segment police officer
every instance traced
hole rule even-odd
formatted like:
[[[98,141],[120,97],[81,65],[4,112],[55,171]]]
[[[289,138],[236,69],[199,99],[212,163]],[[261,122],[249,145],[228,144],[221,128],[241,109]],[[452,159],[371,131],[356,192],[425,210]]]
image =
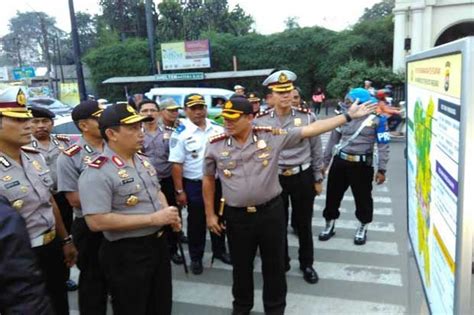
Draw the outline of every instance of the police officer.
[[[63,192],[57,192],[57,159],[61,152],[69,146],[70,140],[67,136],[61,135],[51,135],[54,123],[55,114],[46,108],[36,107],[29,108],[30,109],[34,118],[31,120],[32,132],[33,136],[32,139],[31,146],[40,152],[43,156],[50,171],[53,182],[53,187],[52,192],[59,209],[66,229],[69,235],[71,232],[71,227],[73,219],[73,211]],[[69,275],[66,284],[69,291],[77,290],[77,285],[73,280],[69,279]]]
[[[143,145],[144,137],[141,123],[151,119],[140,115],[128,104],[116,104],[106,108],[100,119],[100,130],[107,143],[102,154],[90,163],[79,179],[80,200],[87,223],[91,230],[103,232],[105,237],[99,252],[100,261],[106,275],[107,284],[111,294],[114,314],[171,314],[171,269],[166,239],[162,235],[164,226],[170,224],[176,229],[180,230],[180,220],[177,208],[168,206],[165,196],[161,193],[156,171],[146,157],[137,154]]]
[[[31,248],[29,236],[24,220],[18,212],[10,206],[9,201],[4,197],[0,195],[0,286],[2,289],[2,294],[0,294],[0,313],[5,314],[33,314],[48,315],[53,312],[46,292],[45,285],[40,272],[36,263],[34,254]]]
[[[256,92],[252,92],[247,95],[247,98],[251,104],[253,108],[254,115],[257,115],[259,112],[260,114],[260,102],[261,100]]]
[[[225,229],[214,209],[215,174],[222,181],[222,193],[225,204],[223,212],[233,265],[233,308],[235,314],[248,314],[253,306],[253,265],[256,252],[258,247],[262,261],[263,287],[263,300],[265,313],[283,314],[286,305],[285,246],[286,226],[284,208],[280,195],[282,190],[278,182],[278,156],[282,150],[297,145],[303,138],[315,136],[338,126],[353,118],[363,116],[374,110],[373,106],[355,106],[344,115],[287,130],[256,126],[252,128],[253,112],[251,104],[245,98],[235,97],[226,102],[222,114],[225,120],[226,133],[212,137],[205,153],[203,185],[207,224],[211,232],[221,234]]]
[[[25,220],[31,244],[46,283],[46,288],[56,314],[69,314],[66,286],[66,269],[75,264],[77,253],[71,239],[68,235],[61,218],[59,211],[50,191],[53,184],[49,170],[42,155],[34,149],[23,147],[31,142],[31,129],[30,120],[32,116],[30,111],[26,107],[26,98],[24,92],[18,87],[7,89],[0,93],[0,181],[0,195],[6,198],[12,207],[16,209]]]
[[[187,229],[189,250],[191,261],[191,271],[197,275],[203,272],[202,260],[204,252],[206,240],[206,221],[204,205],[202,195],[202,171],[204,154],[204,150],[209,137],[220,133],[224,130],[218,124],[206,118],[207,114],[205,99],[199,94],[191,94],[186,96],[184,103],[187,119],[173,132],[170,142],[170,152],[169,161],[173,163],[172,174],[177,201],[179,205],[183,206],[187,205],[188,211],[188,220]],[[211,233],[213,257],[218,259],[227,264],[231,263],[230,257],[226,251],[224,235],[220,236]]]
[[[299,241],[299,258],[300,268],[307,282],[313,284],[318,281],[318,276],[313,267],[314,256],[312,228],[312,221],[314,198],[322,192],[322,183],[323,179],[322,168],[322,146],[320,138],[316,136],[302,141],[295,146],[281,151],[278,162],[279,168],[278,172],[280,184],[283,190],[282,195],[287,221],[289,210],[289,204],[291,199],[292,216]],[[275,72],[264,81],[263,85],[268,86],[273,91],[275,102],[275,108],[256,117],[256,124],[282,129],[289,129],[311,124],[317,119],[309,110],[291,106],[294,87],[292,83],[298,78],[293,72],[284,70]],[[287,264],[286,269],[290,269],[287,240],[286,243]]]
[[[151,121],[144,123],[145,140],[144,141],[143,152],[149,157],[150,161],[157,171],[157,175],[161,185],[161,189],[167,200],[169,205],[173,206],[177,206],[171,173],[172,163],[168,161],[169,153],[169,142],[171,135],[178,123],[178,111],[179,107],[172,98],[162,101],[159,108],[156,102],[149,100],[142,101],[138,106],[138,110],[141,115],[151,117]],[[175,264],[183,264],[183,258],[178,252],[177,242],[178,234],[174,232],[167,225],[166,229],[171,259]]]
[[[332,158],[334,158],[328,174],[326,206],[323,211],[323,216],[326,220],[326,227],[319,235],[319,240],[327,242],[335,233],[335,223],[340,214],[339,209],[340,204],[346,190],[350,186],[353,193],[356,207],[355,215],[361,224],[355,232],[354,241],[355,245],[362,245],[366,243],[368,225],[373,218],[372,182],[374,178],[374,144],[378,150],[378,158],[377,171],[375,175],[375,180],[378,185],[384,183],[389,154],[388,132],[385,117],[373,114],[366,118],[359,118],[345,124],[332,132],[324,154],[324,162],[327,168]],[[363,101],[372,99],[369,91],[362,88],[355,88],[346,97],[346,104],[358,99]]]
[[[98,119],[103,110],[96,101],[89,100],[82,102],[73,109],[72,118],[82,135],[78,141],[64,150],[57,160],[58,176],[58,191],[64,192],[66,198],[73,207],[75,218],[72,227],[73,239],[79,251],[78,266],[80,270],[78,298],[79,302],[79,309],[81,314],[106,314],[107,308],[107,292],[105,284],[105,278],[98,261],[98,250],[103,237],[102,233],[90,231],[83,217],[79,196],[78,181],[80,175],[89,163],[102,152],[104,144],[98,126]]]

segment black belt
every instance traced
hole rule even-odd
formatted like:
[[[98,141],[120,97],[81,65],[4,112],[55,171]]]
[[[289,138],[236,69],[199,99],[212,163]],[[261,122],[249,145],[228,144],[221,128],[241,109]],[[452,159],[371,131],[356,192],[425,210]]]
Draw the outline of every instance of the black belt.
[[[277,196],[264,203],[255,206],[239,207],[227,206],[225,207],[232,210],[245,211],[251,213],[257,212],[257,210],[262,210],[267,207],[275,203],[280,199],[280,195],[277,195]]]
[[[184,178],[184,180],[189,182],[198,183],[202,182],[202,180],[200,179],[192,179]]]

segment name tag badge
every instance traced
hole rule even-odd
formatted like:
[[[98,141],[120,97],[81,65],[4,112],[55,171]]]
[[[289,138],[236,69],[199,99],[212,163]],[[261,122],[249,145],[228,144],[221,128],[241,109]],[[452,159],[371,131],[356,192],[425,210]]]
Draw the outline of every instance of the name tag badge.
[[[8,183],[4,185],[6,189],[10,189],[19,185],[20,185],[20,182],[18,181],[13,181],[15,182]]]
[[[134,182],[134,178],[129,178],[122,180],[122,183],[123,185]]]

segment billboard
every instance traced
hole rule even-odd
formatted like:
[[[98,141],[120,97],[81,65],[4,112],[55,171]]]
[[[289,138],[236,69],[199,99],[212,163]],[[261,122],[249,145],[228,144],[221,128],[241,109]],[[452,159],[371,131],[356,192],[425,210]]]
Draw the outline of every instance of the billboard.
[[[74,83],[60,83],[60,93],[59,98],[61,102],[68,105],[73,106],[77,105],[80,101],[80,98],[78,86],[77,82],[72,82]]]
[[[195,69],[196,68],[211,68],[210,56],[209,40],[195,40],[197,41],[192,41],[169,43],[165,43],[161,44],[161,50],[163,70]]]
[[[463,194],[467,168],[464,161],[472,152],[466,150],[466,119],[472,116],[466,85],[473,83],[467,74],[470,70],[468,52],[460,49],[447,49],[442,47],[410,57],[407,64],[407,176],[408,232],[430,310],[434,314],[451,314],[460,312],[460,302],[463,292],[460,264],[464,256],[463,266],[471,262],[471,231],[462,222],[470,222],[471,214],[466,213],[466,201]]]

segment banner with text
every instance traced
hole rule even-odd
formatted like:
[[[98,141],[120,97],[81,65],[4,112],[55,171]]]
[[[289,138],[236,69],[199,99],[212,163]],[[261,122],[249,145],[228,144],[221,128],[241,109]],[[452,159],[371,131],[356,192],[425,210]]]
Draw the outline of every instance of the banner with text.
[[[165,43],[161,44],[162,65],[164,70],[194,69],[195,68],[211,68],[210,56],[209,40],[195,40],[197,41],[192,41],[169,43]]]

